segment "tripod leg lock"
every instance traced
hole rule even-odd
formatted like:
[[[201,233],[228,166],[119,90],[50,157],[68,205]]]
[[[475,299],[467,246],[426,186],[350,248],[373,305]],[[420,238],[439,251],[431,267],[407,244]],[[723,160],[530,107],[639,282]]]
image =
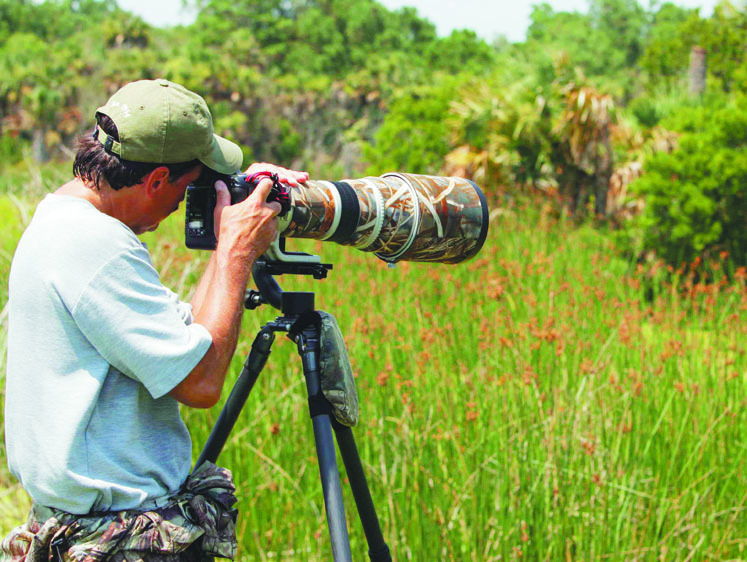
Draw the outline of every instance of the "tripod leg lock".
[[[259,332],[252,345],[251,351],[245,362],[245,369],[252,373],[258,374],[262,371],[271,353],[271,347],[274,341],[275,336],[271,328],[264,327]]]
[[[322,415],[328,415],[332,420],[334,414],[332,406],[321,390],[315,395],[308,398],[310,417],[313,418]]]

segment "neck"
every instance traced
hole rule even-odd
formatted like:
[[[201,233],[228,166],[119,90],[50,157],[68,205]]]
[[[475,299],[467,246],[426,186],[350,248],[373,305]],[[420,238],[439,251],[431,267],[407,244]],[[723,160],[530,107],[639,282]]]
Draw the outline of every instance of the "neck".
[[[76,177],[59,188],[55,192],[56,194],[76,197],[87,200],[89,202],[100,211],[106,214],[113,216],[112,211],[112,203],[110,193],[113,191],[103,179],[101,188],[97,189],[93,183]]]
[[[120,221],[129,226],[133,218],[133,213],[137,214],[136,197],[136,186],[114,191],[105,180],[101,179],[99,189],[90,181],[75,178],[58,189],[55,193],[61,195],[66,195],[81,198],[91,203],[99,211]]]

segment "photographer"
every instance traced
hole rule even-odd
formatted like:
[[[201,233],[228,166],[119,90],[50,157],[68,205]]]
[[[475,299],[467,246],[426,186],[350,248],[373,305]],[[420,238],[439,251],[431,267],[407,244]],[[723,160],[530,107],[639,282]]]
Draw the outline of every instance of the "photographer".
[[[238,171],[243,158],[240,147],[214,134],[211,115],[202,97],[166,80],[142,81],[123,86],[96,114],[98,123],[93,134],[81,140],[73,168],[75,178],[41,201],[14,255],[9,280],[9,325],[5,415],[5,435],[9,466],[34,501],[29,519],[1,542],[0,560],[94,559],[99,560],[200,560],[214,556],[233,558],[235,554],[233,485],[227,471],[209,464],[190,476],[191,442],[177,404],[206,409],[217,403],[238,337],[245,288],[254,262],[274,241],[280,204],[266,201],[272,182],[264,178],[247,200],[232,206],[226,186],[218,181],[215,216],[217,247],[189,305],[163,286],[147,251],[136,235],[152,230],[178,207],[188,185],[207,167],[226,175]],[[256,163],[247,172],[272,171],[290,186],[307,180],[307,174]]]

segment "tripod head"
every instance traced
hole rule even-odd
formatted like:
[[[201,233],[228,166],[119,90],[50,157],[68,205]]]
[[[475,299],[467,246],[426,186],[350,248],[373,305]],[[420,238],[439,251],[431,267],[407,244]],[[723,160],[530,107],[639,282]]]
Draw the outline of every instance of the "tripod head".
[[[318,256],[297,252],[285,252],[285,238],[279,238],[267,253],[255,263],[252,272],[253,278],[258,290],[247,290],[245,300],[245,307],[252,310],[264,304],[268,304],[288,315],[300,314],[314,310],[314,293],[292,292],[284,292],[273,276],[286,274],[297,275],[307,275],[319,280],[326,278],[328,271],[333,268],[333,264],[323,264]]]

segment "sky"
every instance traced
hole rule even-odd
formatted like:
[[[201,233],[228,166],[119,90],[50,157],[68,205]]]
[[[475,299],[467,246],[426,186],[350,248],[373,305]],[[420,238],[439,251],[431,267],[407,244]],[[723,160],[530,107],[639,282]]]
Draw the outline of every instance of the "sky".
[[[435,24],[439,35],[445,36],[455,29],[472,29],[485,40],[491,41],[502,35],[513,42],[524,41],[533,4],[541,3],[542,0],[378,0],[389,9],[397,9],[404,6],[414,6],[420,15]],[[122,8],[138,15],[151,25],[158,26],[192,22],[194,18],[194,11],[184,8],[182,0],[117,0]],[[589,0],[545,0],[556,11],[587,11]],[[676,4],[691,8],[700,7],[701,16],[709,16],[718,0],[673,0]],[[648,0],[638,0],[641,5],[648,6]]]

